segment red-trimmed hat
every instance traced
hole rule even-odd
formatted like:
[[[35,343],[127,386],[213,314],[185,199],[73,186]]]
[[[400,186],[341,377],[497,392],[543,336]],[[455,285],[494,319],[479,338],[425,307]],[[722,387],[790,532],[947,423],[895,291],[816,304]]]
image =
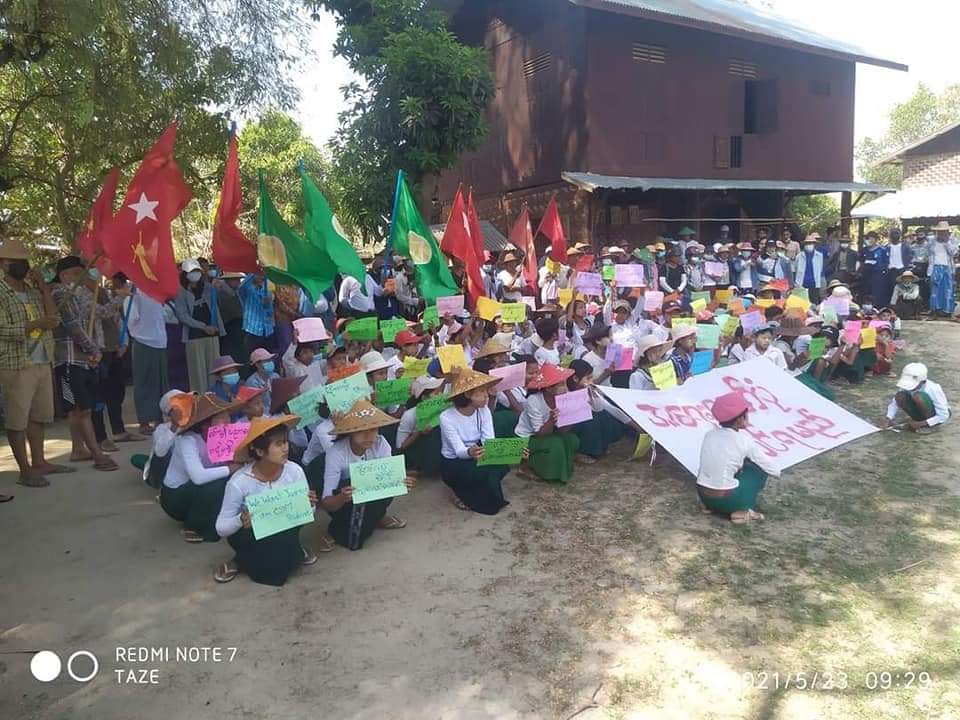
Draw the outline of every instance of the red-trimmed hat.
[[[403,330],[396,334],[393,344],[398,346],[421,343],[424,339],[423,336],[419,336],[409,330]]]
[[[266,392],[266,388],[258,388],[247,386],[242,386],[237,390],[236,402],[241,403],[246,403],[255,398],[260,396]]]
[[[574,374],[574,370],[564,369],[552,364],[545,364],[540,367],[538,374],[528,383],[527,388],[533,390],[540,390],[563,383]]]
[[[738,391],[724,394],[716,398],[712,406],[711,411],[715,419],[720,423],[728,422],[749,411],[749,406],[742,392]]]

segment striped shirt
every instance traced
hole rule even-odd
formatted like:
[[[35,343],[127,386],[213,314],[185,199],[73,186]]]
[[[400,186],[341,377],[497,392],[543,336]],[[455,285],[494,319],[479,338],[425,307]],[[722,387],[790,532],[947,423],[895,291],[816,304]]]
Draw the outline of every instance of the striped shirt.
[[[50,331],[34,331],[28,340],[26,332],[26,323],[45,316],[45,309],[40,293],[35,289],[28,286],[25,293],[27,301],[23,302],[18,295],[7,283],[0,279],[0,369],[9,370],[18,370],[29,366],[28,347],[33,347],[35,342],[40,341],[43,345],[48,359],[52,359],[54,355],[53,337]]]
[[[260,337],[268,337],[274,334],[274,302],[273,295],[268,289],[265,282],[259,287],[253,284],[254,275],[248,275],[237,290],[243,306],[243,329],[246,333]]]

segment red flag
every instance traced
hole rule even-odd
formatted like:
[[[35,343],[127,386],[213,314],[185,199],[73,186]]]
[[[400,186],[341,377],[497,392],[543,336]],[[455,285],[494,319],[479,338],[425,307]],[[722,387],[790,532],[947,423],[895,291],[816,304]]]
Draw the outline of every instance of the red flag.
[[[92,206],[84,226],[77,239],[77,246],[81,256],[88,264],[97,257],[96,266],[105,276],[110,277],[115,273],[116,269],[104,253],[100,235],[103,229],[113,219],[113,205],[120,174],[119,168],[114,167],[106,178],[99,195]]]
[[[485,256],[485,245],[481,226],[476,208],[473,199],[472,189],[467,196],[467,213],[469,226],[475,254],[479,265],[483,263]]]
[[[550,256],[555,262],[566,263],[567,258],[566,249],[566,240],[565,235],[559,214],[555,194],[551,199],[546,212],[536,233],[537,234],[543,233],[551,242],[551,249]]]
[[[159,302],[164,302],[174,297],[179,289],[179,274],[174,258],[170,225],[188,203],[192,196],[173,157],[177,126],[175,121],[164,132],[147,154],[129,186],[122,206],[115,217],[104,229],[102,237],[103,248],[110,259],[144,293]]]
[[[237,225],[237,220],[242,210],[242,201],[236,135],[231,133],[219,205],[213,231],[212,253],[214,261],[223,271],[252,273],[260,271],[255,244],[251,243]]]
[[[471,234],[471,224],[462,194],[462,188],[458,188],[441,243],[441,249],[450,256],[459,259],[463,262],[466,272],[466,291],[469,308],[475,309],[477,297],[485,295],[483,279],[480,269],[480,260],[477,259]]]
[[[521,213],[510,232],[509,239],[512,244],[525,253],[524,264],[524,277],[528,286],[532,287],[536,291],[538,287],[538,274],[537,259],[528,209],[525,205]]]

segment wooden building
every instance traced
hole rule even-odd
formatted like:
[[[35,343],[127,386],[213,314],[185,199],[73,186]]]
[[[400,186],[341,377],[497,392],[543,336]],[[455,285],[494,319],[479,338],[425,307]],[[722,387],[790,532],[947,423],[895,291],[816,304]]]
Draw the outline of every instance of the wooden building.
[[[555,193],[569,237],[575,241],[636,246],[690,224],[703,240],[712,241],[722,223],[730,224],[733,236],[748,236],[749,224],[768,224],[782,218],[786,201],[794,194],[880,190],[873,185],[853,182],[854,100],[857,61],[905,71],[905,66],[875,57],[844,43],[787,23],[750,6],[726,0],[441,0],[459,37],[488,50],[497,90],[489,111],[489,134],[480,150],[464,155],[459,166],[426,183],[437,223],[446,219],[458,182],[473,187],[480,214],[506,233],[525,203],[536,222]]]

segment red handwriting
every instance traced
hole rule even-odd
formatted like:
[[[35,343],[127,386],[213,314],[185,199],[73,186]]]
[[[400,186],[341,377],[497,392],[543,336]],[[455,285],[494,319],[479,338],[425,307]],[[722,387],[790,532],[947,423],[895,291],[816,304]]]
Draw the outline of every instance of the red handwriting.
[[[755,412],[766,410],[771,406],[775,406],[784,412],[791,412],[791,408],[781,405],[777,396],[762,386],[754,386],[753,381],[748,378],[741,379],[731,376],[724,376],[721,381],[732,391],[738,391],[743,393]]]

